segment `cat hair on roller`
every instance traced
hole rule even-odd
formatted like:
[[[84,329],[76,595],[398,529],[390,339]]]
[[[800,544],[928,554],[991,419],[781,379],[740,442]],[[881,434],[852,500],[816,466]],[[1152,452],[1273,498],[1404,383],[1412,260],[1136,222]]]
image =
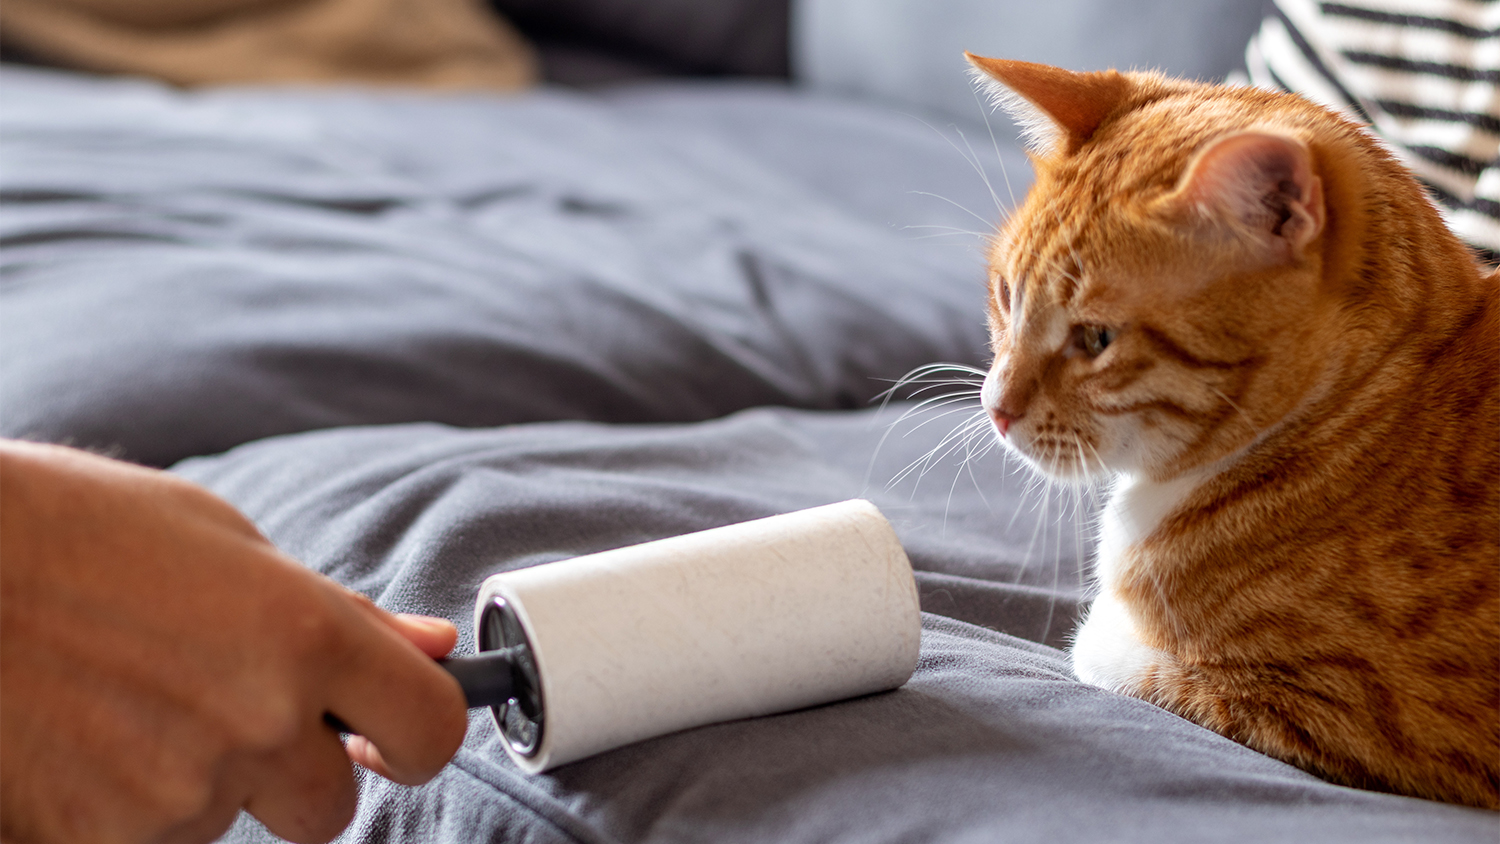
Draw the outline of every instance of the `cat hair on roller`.
[[[893,529],[871,502],[853,500],[494,575],[481,584],[474,618],[479,655],[440,661],[460,682],[470,707],[490,706],[509,753],[522,769],[534,773],[641,740],[715,722],[773,714],[895,688],[908,681],[917,663],[921,623],[912,568]]]

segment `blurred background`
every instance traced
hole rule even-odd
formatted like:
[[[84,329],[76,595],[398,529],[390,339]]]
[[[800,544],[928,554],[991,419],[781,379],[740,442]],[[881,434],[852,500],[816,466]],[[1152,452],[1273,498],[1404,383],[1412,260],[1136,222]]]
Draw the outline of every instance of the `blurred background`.
[[[1192,78],[1221,79],[1242,65],[1245,44],[1263,16],[1261,0],[1055,0],[1045,4],[983,0],[133,0],[9,0],[0,6],[0,55],[7,59],[111,72],[145,73],[183,84],[272,81],[339,81],[444,87],[513,89],[542,81],[587,88],[664,77],[729,75],[788,80],[813,89],[872,98],[971,120],[978,116],[961,51],[1051,63],[1078,69],[1151,67]]]

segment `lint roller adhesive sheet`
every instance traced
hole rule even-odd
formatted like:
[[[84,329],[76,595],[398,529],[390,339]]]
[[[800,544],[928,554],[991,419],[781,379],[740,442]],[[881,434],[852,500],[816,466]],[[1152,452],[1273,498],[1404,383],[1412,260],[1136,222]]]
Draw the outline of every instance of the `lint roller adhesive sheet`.
[[[911,677],[919,652],[920,614],[912,568],[892,528],[871,502],[854,500],[491,576],[481,587],[475,612],[480,657],[452,662],[472,701],[482,700],[486,660],[506,669],[491,699],[506,700],[492,708],[511,755],[522,769],[535,773],[640,740],[704,724],[776,713],[894,688]]]

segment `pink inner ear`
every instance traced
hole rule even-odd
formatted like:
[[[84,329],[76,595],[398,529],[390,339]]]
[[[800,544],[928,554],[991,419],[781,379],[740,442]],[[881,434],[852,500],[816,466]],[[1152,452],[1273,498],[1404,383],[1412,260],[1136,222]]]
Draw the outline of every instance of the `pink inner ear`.
[[[1199,215],[1218,222],[1225,217],[1260,234],[1268,244],[1298,253],[1322,232],[1325,216],[1321,181],[1313,172],[1310,152],[1302,141],[1266,132],[1241,132],[1212,142],[1190,165],[1175,195],[1188,202]]]

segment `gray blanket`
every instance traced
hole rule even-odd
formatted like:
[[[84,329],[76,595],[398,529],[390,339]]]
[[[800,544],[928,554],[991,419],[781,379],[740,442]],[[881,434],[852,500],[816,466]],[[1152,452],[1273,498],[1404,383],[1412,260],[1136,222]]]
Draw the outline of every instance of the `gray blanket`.
[[[930,360],[984,364],[981,266],[973,241],[923,235],[983,225],[930,192],[989,217],[996,207],[957,143],[914,118],[773,87],[656,87],[591,97],[547,91],[514,100],[238,90],[188,96],[145,84],[5,70],[0,79],[5,119],[0,137],[0,432],[103,448],[183,473],[236,503],[284,550],[393,609],[453,617],[473,648],[468,616],[477,584],[490,573],[858,496],[873,499],[894,523],[916,567],[925,623],[920,667],[903,689],[788,714],[682,731],[528,778],[506,760],[487,714],[476,713],[463,751],[435,782],[410,790],[367,776],[349,841],[701,842],[1308,841],[1322,842],[1495,841],[1497,814],[1332,786],[1145,704],[1077,683],[1061,651],[1087,597],[1089,493],[1044,489],[979,439],[948,438],[974,415],[973,405],[866,407],[896,377]],[[227,840],[263,841],[265,831],[243,818]],[[1003,146],[1012,183],[1023,175],[1018,152]]]

